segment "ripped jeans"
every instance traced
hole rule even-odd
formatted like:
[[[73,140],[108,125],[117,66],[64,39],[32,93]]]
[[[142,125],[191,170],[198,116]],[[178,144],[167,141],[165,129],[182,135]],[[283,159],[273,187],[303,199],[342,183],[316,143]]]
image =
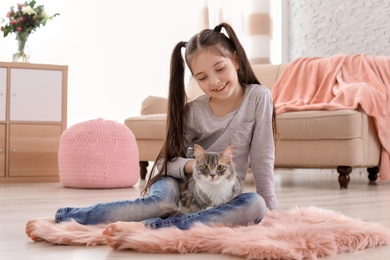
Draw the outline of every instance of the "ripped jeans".
[[[231,226],[235,226],[253,224],[259,223],[266,213],[267,209],[264,199],[258,193],[244,193],[238,196],[230,202],[221,205],[217,207],[192,213],[177,215],[179,200],[179,183],[175,178],[169,177],[162,177],[153,184],[150,189],[147,197],[121,201],[97,204],[89,207],[77,208],[61,208],[57,210],[55,217],[56,223],[64,222],[72,220],[85,225],[105,224],[120,221],[130,222],[135,221],[140,221],[144,223],[146,227],[153,229],[175,226],[180,229],[189,229],[193,223],[198,222],[208,225],[219,224]]]

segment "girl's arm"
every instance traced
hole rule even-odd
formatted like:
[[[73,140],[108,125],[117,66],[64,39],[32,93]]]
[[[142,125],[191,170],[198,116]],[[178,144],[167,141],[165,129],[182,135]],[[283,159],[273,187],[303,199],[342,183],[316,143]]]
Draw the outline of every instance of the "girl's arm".
[[[179,179],[183,179],[185,175],[192,173],[192,167],[194,159],[188,158],[178,157],[173,161],[168,163],[167,174],[172,177]],[[162,169],[161,168],[162,161],[158,161],[157,166],[158,170]]]
[[[168,167],[167,172],[168,170],[168,175],[173,177],[175,178],[182,179],[186,176],[184,175],[192,174],[193,170],[192,168],[194,163],[194,159],[192,157],[188,158],[183,157],[179,157],[174,160],[168,163]],[[187,137],[186,142],[188,145],[188,136],[185,137]]]
[[[275,192],[274,173],[275,148],[273,135],[272,122],[273,105],[272,96],[269,90],[265,90],[258,100],[256,107],[256,122],[254,128],[252,141],[250,151],[250,162],[257,192],[264,198],[269,209],[277,209],[278,203]]]
[[[193,165],[195,160],[191,159],[193,160],[186,161],[188,162],[185,164],[184,172],[186,175],[194,173],[193,172]]]

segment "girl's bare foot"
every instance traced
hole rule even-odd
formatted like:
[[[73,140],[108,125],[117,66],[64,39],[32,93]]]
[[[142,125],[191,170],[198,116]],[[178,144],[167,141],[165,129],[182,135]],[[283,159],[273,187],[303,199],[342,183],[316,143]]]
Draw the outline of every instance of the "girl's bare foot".
[[[126,235],[130,233],[135,230],[144,229],[146,229],[145,225],[141,222],[116,222],[111,224],[107,225],[103,232],[103,234],[105,237],[107,244],[111,247],[115,249],[120,248],[120,246],[124,243],[123,238]]]
[[[25,232],[29,238],[30,237],[33,241],[37,242],[43,240],[43,238],[39,237],[35,232],[38,224],[42,223],[51,224],[55,224],[55,220],[52,218],[36,218],[28,221],[26,224]]]

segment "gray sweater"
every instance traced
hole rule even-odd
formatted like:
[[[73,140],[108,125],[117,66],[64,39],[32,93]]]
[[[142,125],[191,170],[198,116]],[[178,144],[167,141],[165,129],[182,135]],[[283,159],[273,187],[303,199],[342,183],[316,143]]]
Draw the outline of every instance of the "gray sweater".
[[[260,85],[253,84],[246,87],[245,96],[241,104],[236,110],[221,118],[218,118],[213,115],[209,107],[209,96],[203,95],[188,103],[188,119],[185,131],[185,140],[187,147],[192,148],[194,144],[198,144],[208,151],[219,152],[224,150],[230,145],[234,145],[233,160],[235,163],[238,176],[244,181],[246,177],[250,161],[257,193],[263,197],[269,209],[275,209],[278,204],[274,189],[274,159],[275,151],[272,127],[272,118],[273,106],[272,95],[268,89]],[[177,178],[183,178],[184,174],[184,167],[189,158],[178,158],[168,164],[168,174]]]

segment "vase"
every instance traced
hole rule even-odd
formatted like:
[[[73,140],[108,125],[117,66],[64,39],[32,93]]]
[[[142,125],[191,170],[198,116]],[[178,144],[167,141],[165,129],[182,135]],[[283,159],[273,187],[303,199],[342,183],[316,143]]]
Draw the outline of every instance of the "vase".
[[[30,32],[16,32],[16,39],[18,43],[18,48],[16,53],[14,54],[13,55],[13,62],[24,62],[28,63],[29,61],[30,56],[28,53],[27,43]]]

